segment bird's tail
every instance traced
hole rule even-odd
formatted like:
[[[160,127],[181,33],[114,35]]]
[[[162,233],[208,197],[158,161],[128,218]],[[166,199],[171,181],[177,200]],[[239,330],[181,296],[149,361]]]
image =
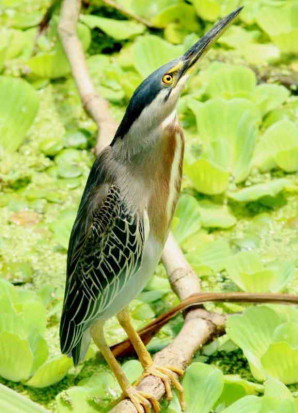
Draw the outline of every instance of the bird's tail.
[[[77,324],[73,321],[68,319],[67,314],[63,312],[60,325],[60,344],[61,352],[73,358],[74,365],[77,365],[84,358],[89,346],[90,340],[90,335],[89,330],[83,329],[83,324]]]
[[[90,334],[89,330],[86,330],[83,334],[82,338],[81,339],[75,346],[71,351],[71,353],[69,354],[72,358],[74,363],[74,365],[76,365],[85,358],[90,342]]]

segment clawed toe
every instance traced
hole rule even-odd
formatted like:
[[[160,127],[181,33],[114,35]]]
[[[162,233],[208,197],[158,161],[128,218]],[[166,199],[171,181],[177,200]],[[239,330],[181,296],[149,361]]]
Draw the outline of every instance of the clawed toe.
[[[161,379],[165,387],[166,396],[168,400],[172,399],[172,393],[171,386],[172,384],[179,393],[180,397],[180,403],[183,411],[185,408],[184,391],[182,386],[176,376],[177,375],[182,376],[184,371],[180,369],[173,366],[159,366],[153,363],[153,364],[145,369],[143,374],[136,383],[136,387],[143,378],[152,375]]]
[[[138,413],[150,413],[152,408],[154,413],[159,413],[160,411],[160,407],[159,402],[155,399],[153,395],[138,390],[134,387],[129,387],[131,388],[127,389],[124,396],[128,397],[134,405]]]

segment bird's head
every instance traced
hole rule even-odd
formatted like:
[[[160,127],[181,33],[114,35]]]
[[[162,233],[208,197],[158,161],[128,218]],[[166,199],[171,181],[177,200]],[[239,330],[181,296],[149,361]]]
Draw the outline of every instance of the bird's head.
[[[155,141],[164,127],[170,123],[175,122],[176,106],[179,97],[187,79],[190,73],[200,59],[232,23],[241,11],[242,7],[240,7],[222,19],[187,51],[184,55],[162,66],[156,70],[141,83],[134,93],[130,101],[123,119],[115,135],[112,145],[119,143],[121,146],[125,143],[134,148],[143,147]]]

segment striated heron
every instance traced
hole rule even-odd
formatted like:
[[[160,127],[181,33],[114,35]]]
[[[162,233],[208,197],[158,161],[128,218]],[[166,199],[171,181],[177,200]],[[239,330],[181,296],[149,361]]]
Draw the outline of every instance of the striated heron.
[[[68,252],[66,288],[60,330],[61,351],[73,357],[74,365],[84,358],[91,336],[117,378],[125,397],[129,397],[139,413],[151,411],[151,405],[156,413],[160,411],[159,403],[152,395],[143,393],[130,385],[121,368],[105,341],[103,329],[105,321],[116,314],[134,347],[144,370],[143,376],[152,375],[159,377],[164,383],[167,396],[171,398],[171,383],[179,391],[183,400],[183,389],[177,378],[183,372],[173,367],[164,367],[156,365],[132,325],[126,306],[146,285],[160,259],[180,190],[184,144],[183,132],[177,121],[176,108],[178,99],[191,70],[199,59],[235,19],[242,8],[238,8],[219,22],[181,57],[164,65],[151,74],[136,90],[130,101],[123,119],[111,144],[96,159],[90,172],[71,234]]]

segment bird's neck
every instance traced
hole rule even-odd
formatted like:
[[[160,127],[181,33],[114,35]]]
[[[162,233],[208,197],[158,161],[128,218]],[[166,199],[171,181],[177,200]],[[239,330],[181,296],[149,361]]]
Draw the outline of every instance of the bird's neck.
[[[144,149],[131,157],[129,162],[123,162],[122,165],[125,165],[125,171],[118,175],[120,180],[119,185],[121,190],[131,207],[140,210],[147,210],[150,222],[150,226],[156,237],[158,237],[160,242],[164,242],[175,207],[180,189],[182,169],[182,164],[184,145],[183,133],[174,116],[168,118],[163,124],[161,128],[156,143],[150,148]]]
[[[132,165],[139,165],[143,168],[145,162],[152,162],[152,157],[156,156],[155,154],[163,143],[163,137],[167,134],[169,129],[174,129],[177,125],[177,118],[176,109],[172,110],[165,118],[158,123],[151,121],[150,117],[142,116],[137,120],[133,126],[123,138],[119,138],[113,147],[116,158],[125,163],[129,162]]]

